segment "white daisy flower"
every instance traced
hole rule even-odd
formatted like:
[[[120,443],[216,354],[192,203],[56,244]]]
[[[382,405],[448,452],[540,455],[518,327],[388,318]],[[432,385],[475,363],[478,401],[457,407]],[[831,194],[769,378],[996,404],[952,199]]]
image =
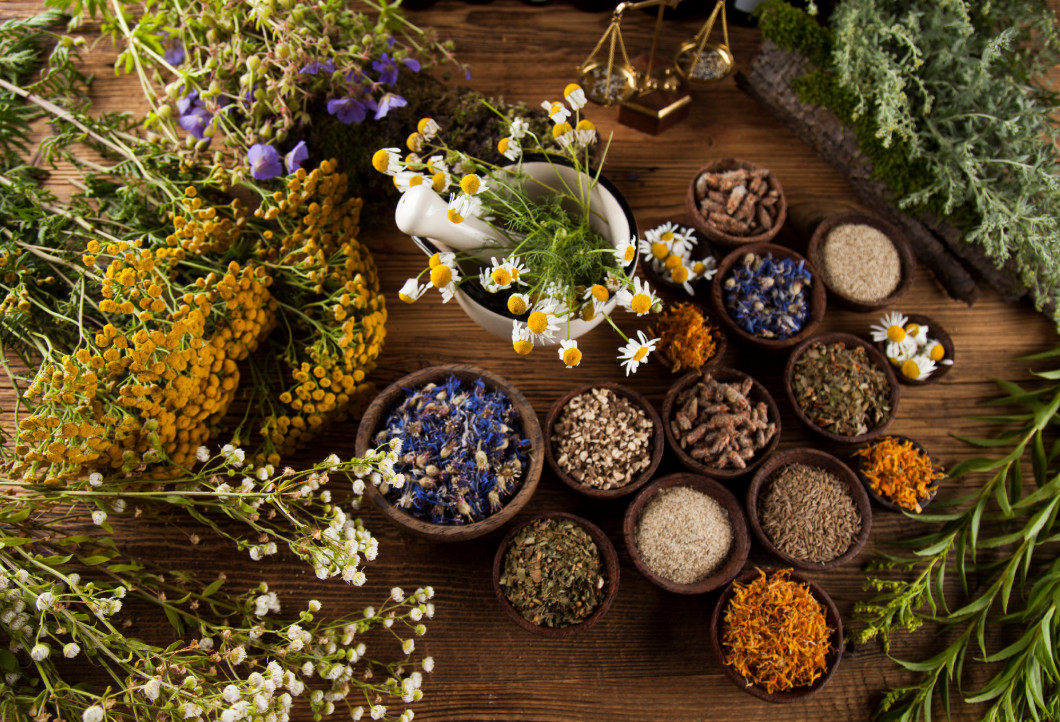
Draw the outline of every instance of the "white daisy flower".
[[[461,278],[460,272],[456,266],[455,261],[450,259],[448,263],[439,262],[431,267],[430,278],[431,284],[440,291],[443,298],[443,303],[447,303],[452,298],[455,293],[457,283]]]
[[[481,210],[482,202],[477,196],[464,193],[456,194],[450,199],[447,214],[448,219],[454,223],[461,223],[466,218],[470,216],[478,216]]]
[[[594,124],[590,121],[586,119],[581,119],[574,128],[574,141],[578,147],[583,147],[593,144],[597,139],[597,132]]]
[[[513,315],[520,316],[526,313],[530,309],[531,303],[529,295],[521,293],[512,293],[507,300],[507,308]]]
[[[530,313],[526,324],[531,336],[531,340],[535,343],[548,343],[553,339],[555,334],[559,329],[559,321],[554,313],[541,310],[535,310]]]
[[[577,111],[586,105],[587,100],[583,89],[577,83],[569,83],[564,90],[564,96],[573,111]]]
[[[492,294],[500,291],[502,288],[495,283],[488,268],[482,268],[479,273],[479,283],[485,291]]]
[[[893,365],[898,366],[914,357],[917,352],[917,345],[909,338],[907,337],[899,342],[888,341],[885,347],[885,356],[890,360]]]
[[[545,109],[553,123],[559,125],[566,123],[571,114],[566,106],[559,102],[542,101],[541,108]]]
[[[875,324],[870,327],[870,331],[873,341],[878,342],[886,341],[899,342],[903,341],[907,334],[905,328],[909,318],[897,312],[891,312],[880,318],[880,324]]]
[[[646,282],[644,284],[639,277],[634,277],[633,282],[633,288],[632,292],[627,286],[620,289],[617,294],[618,304],[627,310],[639,316],[648,313],[659,301]]]
[[[631,263],[636,258],[637,250],[637,242],[638,240],[636,236],[632,236],[629,240],[617,246],[613,251],[615,258],[621,266],[625,266]]]
[[[625,345],[619,348],[620,353],[618,358],[625,367],[627,376],[632,372],[636,372],[639,365],[646,362],[648,356],[654,349],[660,338],[648,339],[643,331],[638,331],[636,339],[629,339]]]
[[[717,269],[717,262],[713,256],[708,256],[701,260],[694,262],[691,266],[691,273],[694,280],[703,279],[710,280],[716,275]]]
[[[935,362],[925,356],[919,355],[902,362],[900,369],[902,375],[909,379],[916,380],[922,380],[926,378],[937,369]]]
[[[531,333],[526,324],[525,325],[517,321],[513,323],[512,334],[512,342],[513,348],[518,355],[527,355],[532,351],[534,346]]]
[[[582,352],[578,349],[577,340],[566,339],[562,341],[558,350],[558,355],[567,368],[572,368],[580,364],[582,357]]]
[[[440,130],[440,127],[434,119],[428,117],[424,117],[417,123],[417,131],[424,140],[430,140],[434,138]]]
[[[422,184],[428,179],[421,173],[406,170],[402,170],[393,175],[393,181],[396,188],[402,193],[407,191],[411,188]]]
[[[514,162],[519,160],[522,154],[522,149],[519,140],[513,136],[507,136],[499,139],[497,148],[499,153],[509,160]]]
[[[429,287],[427,284],[421,284],[414,278],[409,278],[398,292],[399,298],[403,301],[410,304],[418,300]]]
[[[510,122],[509,135],[516,140],[520,140],[525,136],[529,129],[529,124],[524,118],[516,117]]]
[[[594,314],[600,313],[611,298],[611,294],[606,285],[600,284],[595,284],[588,289],[583,296],[583,300],[591,300]]]
[[[944,346],[938,341],[934,339],[930,339],[924,348],[924,354],[938,365],[952,365],[953,361],[945,357],[946,352]]]
[[[908,336],[912,338],[918,346],[926,346],[929,340],[928,335],[929,327],[911,322],[910,322],[905,325],[905,330]]]
[[[400,157],[400,149],[393,147],[378,150],[372,157],[372,164],[375,169],[380,172],[389,175],[394,175],[403,169]]]
[[[494,285],[499,289],[508,289],[514,281],[512,270],[512,266],[509,259],[498,260],[497,258],[491,258],[491,264],[492,268],[488,269],[489,275]]]

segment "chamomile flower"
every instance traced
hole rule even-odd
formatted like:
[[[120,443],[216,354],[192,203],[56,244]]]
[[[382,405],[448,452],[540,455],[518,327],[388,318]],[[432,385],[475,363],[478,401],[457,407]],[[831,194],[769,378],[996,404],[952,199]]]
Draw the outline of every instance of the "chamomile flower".
[[[557,125],[561,125],[566,123],[569,128],[567,121],[571,114],[569,109],[563,103],[555,102],[543,101],[540,106],[545,109],[553,123]]]
[[[670,269],[670,279],[675,285],[679,285],[691,296],[696,294],[691,284],[692,278],[688,267],[681,263]]]
[[[717,272],[717,262],[713,256],[709,256],[699,261],[694,262],[691,267],[691,273],[694,280],[702,279],[711,280]]]
[[[580,364],[582,357],[582,352],[578,349],[577,340],[566,339],[562,341],[558,350],[558,355],[567,368],[572,368]]]
[[[591,304],[594,314],[601,312],[612,296],[609,290],[604,284],[594,284],[583,294],[583,299],[588,301],[591,300]]]
[[[447,212],[447,216],[450,221],[456,224],[462,223],[466,217],[478,215],[482,205],[481,199],[475,196],[464,193],[459,193],[452,196],[449,202],[449,206]]]
[[[905,325],[904,329],[909,337],[919,346],[925,346],[928,342],[928,335],[929,327],[924,325],[917,324],[913,322],[910,322]]]
[[[656,260],[660,261],[669,255],[669,247],[660,241],[646,237],[638,241],[638,249],[641,256],[647,263]]]
[[[538,310],[534,310],[530,314],[527,320],[527,328],[531,335],[531,339],[535,342],[548,343],[553,339],[554,335],[559,329],[559,324],[555,314],[546,311]]]
[[[507,303],[507,307],[510,312],[515,315],[520,316],[524,314],[529,310],[531,303],[528,294],[514,293],[509,296]]]
[[[532,351],[534,346],[531,333],[526,324],[525,325],[517,321],[513,323],[512,336],[513,347],[516,353],[520,355],[527,355]]]
[[[497,148],[499,153],[509,160],[516,161],[522,156],[522,149],[518,139],[512,136],[508,136],[499,139]]]
[[[629,339],[625,345],[619,348],[620,353],[618,358],[625,367],[627,377],[631,372],[635,372],[641,363],[645,363],[649,354],[654,350],[656,344],[660,339],[648,339],[643,331],[638,331],[636,339]]]
[[[488,187],[486,180],[482,177],[476,174],[468,174],[461,178],[460,185],[461,190],[469,196],[473,196],[485,191]]]
[[[430,276],[431,284],[441,292],[443,299],[443,303],[449,302],[455,293],[456,284],[461,278],[460,273],[455,264],[452,260],[450,263],[439,263],[431,268]]]
[[[378,150],[372,157],[372,164],[375,169],[380,172],[389,175],[394,175],[403,169],[400,159],[400,149],[392,147]]]
[[[429,268],[433,269],[436,266],[440,264],[449,265],[453,265],[455,261],[455,253],[446,251],[448,252],[436,252],[429,258],[428,263]]]
[[[646,314],[660,301],[651,290],[647,283],[642,282],[639,277],[634,277],[633,282],[633,288],[632,292],[628,287],[623,287],[617,294],[618,304],[627,310],[639,316]]]
[[[594,123],[586,119],[581,119],[574,128],[574,137],[576,144],[580,147],[588,146],[595,142],[597,138],[597,134]]]
[[[429,286],[426,284],[421,284],[414,278],[407,279],[398,293],[400,300],[411,304],[417,300],[425,293]]]
[[[623,266],[630,264],[636,258],[637,250],[637,240],[636,236],[632,236],[630,240],[620,245],[614,249],[614,255],[617,261]]]
[[[510,137],[516,140],[520,140],[525,136],[529,129],[529,124],[524,118],[516,117],[510,122],[509,133]]]
[[[554,139],[559,145],[564,146],[572,145],[575,139],[574,130],[569,122],[561,122],[552,127],[552,134]]]
[[[880,318],[880,324],[875,324],[870,327],[870,331],[873,341],[878,342],[886,341],[899,342],[905,340],[907,334],[905,327],[908,322],[908,318],[897,312],[891,312]]]
[[[499,289],[508,289],[514,281],[512,273],[512,268],[508,259],[499,262],[497,258],[491,258],[491,262],[492,268],[488,271],[494,285]]]
[[[393,181],[396,188],[402,193],[407,191],[411,188],[422,184],[428,179],[421,173],[406,170],[402,170],[393,175]]]
[[[583,89],[576,83],[569,83],[564,90],[564,96],[573,111],[577,111],[586,105],[587,100]]]
[[[885,347],[885,354],[894,366],[899,366],[906,361],[909,360],[917,354],[917,345],[908,336],[899,342],[888,341]]]
[[[619,291],[623,286],[623,280],[610,271],[608,271],[605,280],[605,286],[613,293]]]
[[[919,355],[911,358],[905,361],[901,364],[900,370],[903,376],[912,380],[921,380],[926,378],[937,369],[935,362],[925,356]]]
[[[523,277],[530,271],[520,258],[511,255],[507,260],[506,265],[513,279],[513,283],[517,283],[521,285],[528,285]]]
[[[440,127],[436,121],[428,117],[424,117],[417,123],[417,132],[421,135],[424,140],[430,140],[434,138],[440,130]]]
[[[944,347],[938,340],[930,339],[924,347],[923,353],[930,359],[937,364],[944,365],[952,365],[953,361],[945,357],[946,352]]]

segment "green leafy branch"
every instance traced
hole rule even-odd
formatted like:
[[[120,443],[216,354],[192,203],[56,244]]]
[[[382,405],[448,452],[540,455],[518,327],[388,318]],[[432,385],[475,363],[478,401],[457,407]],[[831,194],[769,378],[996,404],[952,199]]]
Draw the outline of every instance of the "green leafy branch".
[[[1018,407],[1017,413],[979,417],[980,422],[1007,427],[991,438],[957,437],[979,448],[1007,450],[1002,457],[969,459],[954,466],[947,476],[953,480],[976,472],[991,475],[975,494],[943,504],[939,513],[907,516],[916,521],[942,527],[901,543],[915,549],[912,555],[888,556],[873,565],[874,570],[899,568],[917,575],[907,579],[869,578],[865,587],[879,593],[869,601],[856,604],[855,613],[862,626],[855,636],[863,642],[879,637],[889,652],[890,634],[899,629],[914,631],[927,621],[941,626],[939,636],[950,641],[945,649],[922,661],[895,660],[900,666],[921,676],[915,683],[889,690],[880,706],[880,719],[901,721],[930,720],[936,694],[949,716],[951,688],[956,686],[966,704],[990,703],[983,720],[1057,719],[1060,686],[1055,641],[1060,633],[1060,561],[1053,559],[1060,530],[1054,530],[1060,503],[1060,438],[1055,437],[1060,415],[1060,369],[1032,373],[1054,384],[1031,390],[1012,382],[997,381],[1005,395],[987,404]],[[977,663],[1001,666],[986,683],[976,690],[964,691],[962,681],[970,649]],[[987,624],[1023,630],[1019,639],[998,651],[989,651],[986,638]],[[965,604],[956,607],[947,600],[946,573],[958,575]],[[1060,348],[1023,359],[1028,361],[1060,358]],[[1033,487],[1025,492],[1025,462],[1029,454]]]

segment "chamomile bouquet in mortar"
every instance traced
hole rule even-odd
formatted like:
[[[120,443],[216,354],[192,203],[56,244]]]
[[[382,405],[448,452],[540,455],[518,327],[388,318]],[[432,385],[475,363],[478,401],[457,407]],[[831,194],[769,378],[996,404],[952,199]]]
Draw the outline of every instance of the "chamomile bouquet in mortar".
[[[412,304],[433,286],[447,302],[455,296],[472,318],[497,335],[510,335],[515,352],[526,355],[536,347],[558,344],[558,357],[569,369],[578,365],[583,357],[576,338],[604,320],[623,338],[618,357],[629,374],[648,358],[658,339],[650,339],[641,331],[632,339],[618,327],[613,317],[618,307],[637,315],[660,311],[662,304],[648,285],[633,276],[638,257],[635,220],[620,195],[600,174],[607,151],[604,147],[594,170],[590,161],[599,136],[591,121],[580,116],[586,95],[573,83],[564,90],[564,101],[541,103],[551,120],[550,131],[539,137],[527,119],[498,114],[503,135],[497,145],[498,163],[471,157],[446,145],[437,122],[425,117],[406,141],[410,153],[403,158],[398,147],[379,150],[372,159],[376,170],[391,175],[402,194],[396,213],[398,225],[431,254],[429,265],[415,278],[409,279],[399,293],[401,299]]]

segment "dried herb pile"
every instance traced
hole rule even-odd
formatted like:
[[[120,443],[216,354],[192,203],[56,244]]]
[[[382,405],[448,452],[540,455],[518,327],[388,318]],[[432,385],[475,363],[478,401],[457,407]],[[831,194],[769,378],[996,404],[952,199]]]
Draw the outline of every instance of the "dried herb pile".
[[[892,437],[886,437],[877,442],[854,453],[864,459],[859,471],[868,481],[873,492],[909,511],[922,512],[921,503],[929,500],[937,488],[937,481],[945,477],[943,470],[925,453],[916,448],[913,442]]]
[[[842,342],[828,345],[818,343],[810,346],[796,361],[792,381],[792,387],[796,401],[810,420],[823,429],[842,436],[857,436],[865,433],[885,422],[891,411],[889,401],[891,386],[886,373],[872,362],[864,348],[858,347],[847,348]]]
[[[715,327],[696,304],[682,302],[667,306],[653,321],[648,336],[659,337],[659,352],[670,362],[673,373],[689,369],[698,369],[714,358],[717,352],[718,341],[721,331]]]

